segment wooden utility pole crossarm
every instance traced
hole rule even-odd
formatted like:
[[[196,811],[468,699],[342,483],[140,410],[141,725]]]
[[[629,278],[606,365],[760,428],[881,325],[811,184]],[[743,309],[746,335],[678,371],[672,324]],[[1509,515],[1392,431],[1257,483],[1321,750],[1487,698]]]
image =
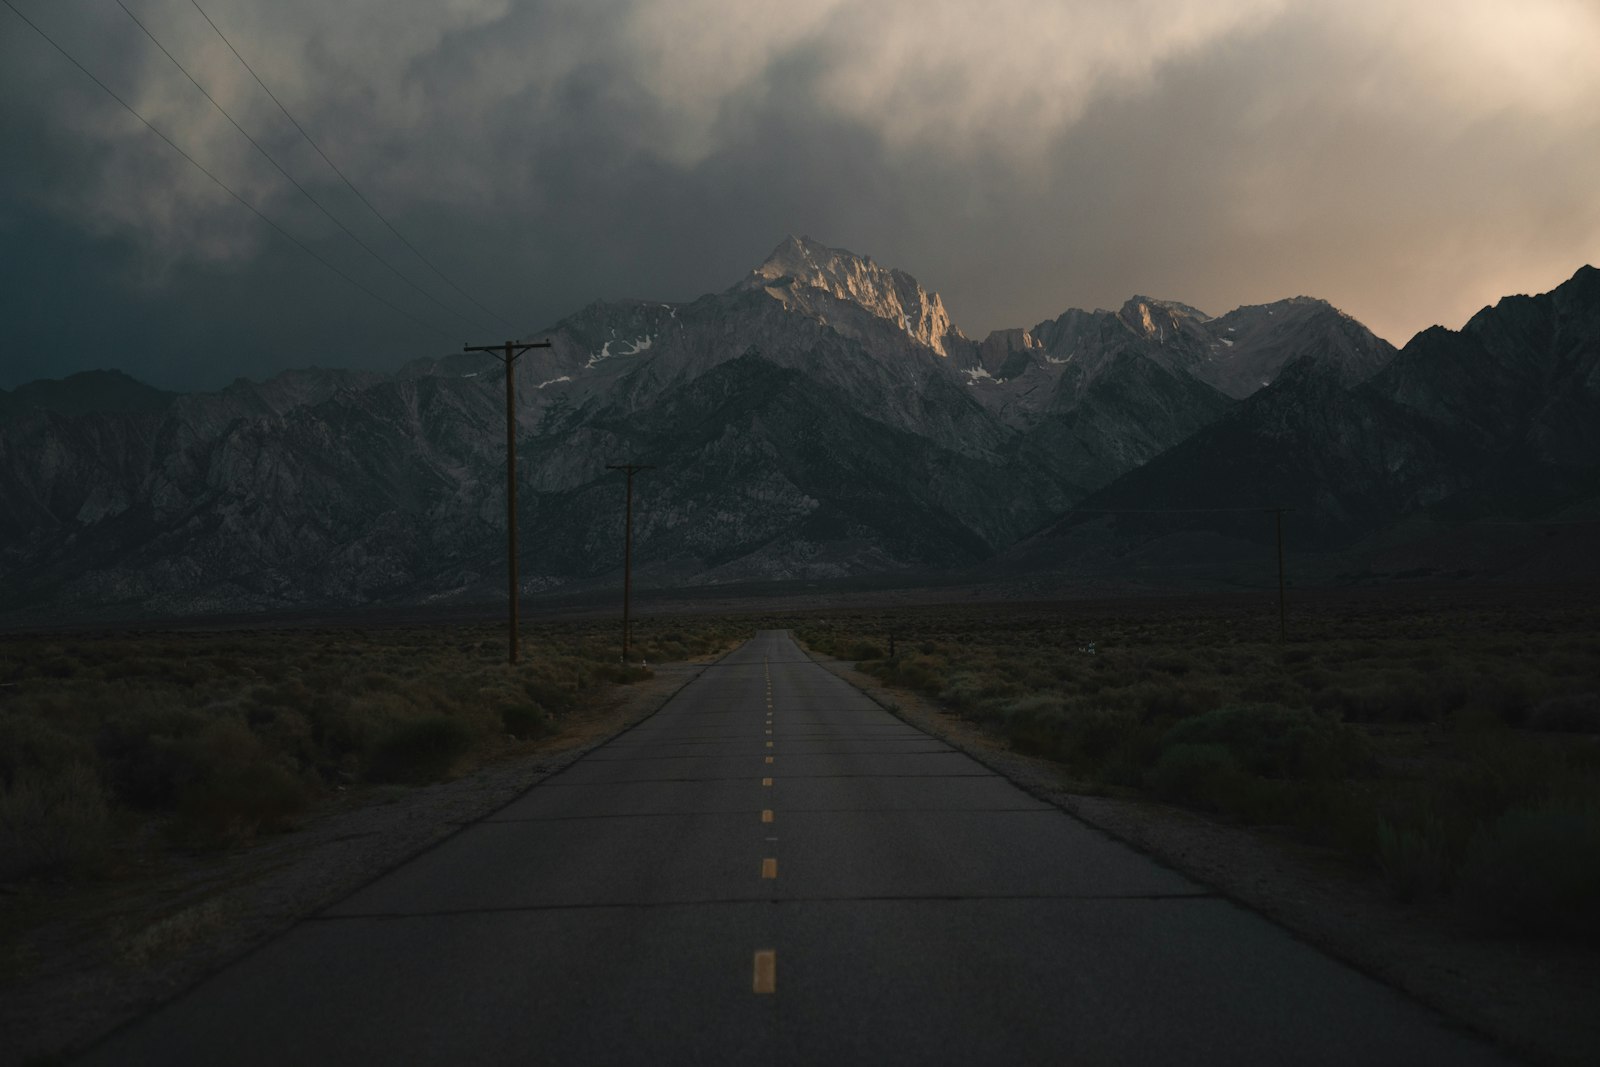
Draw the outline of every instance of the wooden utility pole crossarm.
[[[509,663],[514,665],[518,658],[518,582],[516,512],[515,431],[514,366],[516,359],[528,349],[551,347],[551,341],[527,343],[512,341],[490,346],[475,346],[463,345],[463,353],[486,352],[494,355],[503,362],[505,369],[506,405],[508,575],[509,625]]]

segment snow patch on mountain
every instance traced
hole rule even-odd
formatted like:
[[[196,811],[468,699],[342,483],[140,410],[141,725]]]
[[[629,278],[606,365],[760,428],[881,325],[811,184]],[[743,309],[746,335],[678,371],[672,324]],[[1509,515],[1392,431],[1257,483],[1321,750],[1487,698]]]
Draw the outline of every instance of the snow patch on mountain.
[[[591,352],[583,370],[593,369],[599,363],[611,358],[631,356],[639,354],[650,349],[654,343],[654,337],[650,335],[645,335],[631,341],[621,342],[632,346],[624,350],[620,349],[615,352],[611,351],[612,340],[606,341],[599,352]]]

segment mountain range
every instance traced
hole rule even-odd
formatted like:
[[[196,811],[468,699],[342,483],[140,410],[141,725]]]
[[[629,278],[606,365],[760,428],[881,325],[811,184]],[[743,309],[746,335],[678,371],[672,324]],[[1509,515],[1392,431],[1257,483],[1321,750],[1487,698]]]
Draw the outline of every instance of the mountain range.
[[[909,582],[961,573],[1010,582],[1109,575],[1164,559],[1221,576],[1272,532],[1260,510],[1283,507],[1293,549],[1357,572],[1421,542],[1482,524],[1564,521],[1581,531],[1600,500],[1600,272],[1587,267],[1550,294],[1505,299],[1458,330],[1425,330],[1399,351],[1327,303],[1302,296],[1211,317],[1185,304],[1135,295],[1117,310],[1070,310],[1049,321],[969,339],[914,277],[843,250],[790,236],[740,282],[690,302],[596,302],[538,334],[552,343],[515,364],[520,558],[525,594],[617,583],[622,555],[622,485],[610,462],[653,464],[635,481],[635,579],[659,587],[892,575]],[[458,353],[414,362],[388,374],[308,368],[203,394],[163,392],[110,370],[0,390],[0,609],[14,619],[110,610],[164,615],[491,599],[504,578],[504,393],[502,364],[489,355]]]

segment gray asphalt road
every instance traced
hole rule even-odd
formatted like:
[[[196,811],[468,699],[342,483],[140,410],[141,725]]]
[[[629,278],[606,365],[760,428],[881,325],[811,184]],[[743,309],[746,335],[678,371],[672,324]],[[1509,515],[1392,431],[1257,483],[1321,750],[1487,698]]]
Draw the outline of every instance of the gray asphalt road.
[[[626,1063],[1473,1064],[1499,1062],[1491,1050],[1403,997],[1031,797],[962,754],[900,722],[804,656],[782,632],[764,632],[705,672],[653,717],[457,836],[322,913],[90,1052],[92,1063]]]

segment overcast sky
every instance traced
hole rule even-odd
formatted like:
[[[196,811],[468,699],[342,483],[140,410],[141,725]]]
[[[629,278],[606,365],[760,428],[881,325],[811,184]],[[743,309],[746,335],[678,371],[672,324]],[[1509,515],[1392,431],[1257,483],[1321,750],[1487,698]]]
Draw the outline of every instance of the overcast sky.
[[[317,156],[189,0],[122,1],[284,168],[391,266],[367,255],[246,141],[113,0],[7,0],[196,160],[296,239],[394,306],[365,295],[240,206],[3,6],[0,21],[0,386],[111,365],[166,388],[207,388],[304,364],[374,367],[539,330],[596,298],[687,299],[734,284],[790,231],[869,255],[937,289],[968,335],[1050,319],[1069,307],[1115,307],[1135,292],[1184,301],[1211,313],[1302,293],[1326,298],[1398,345],[1431,323],[1455,327],[1504,293],[1545,291],[1600,257],[1600,10],[1595,0],[585,0],[202,0],[198,3],[353,184],[441,271],[490,311],[467,302],[402,245]]]

